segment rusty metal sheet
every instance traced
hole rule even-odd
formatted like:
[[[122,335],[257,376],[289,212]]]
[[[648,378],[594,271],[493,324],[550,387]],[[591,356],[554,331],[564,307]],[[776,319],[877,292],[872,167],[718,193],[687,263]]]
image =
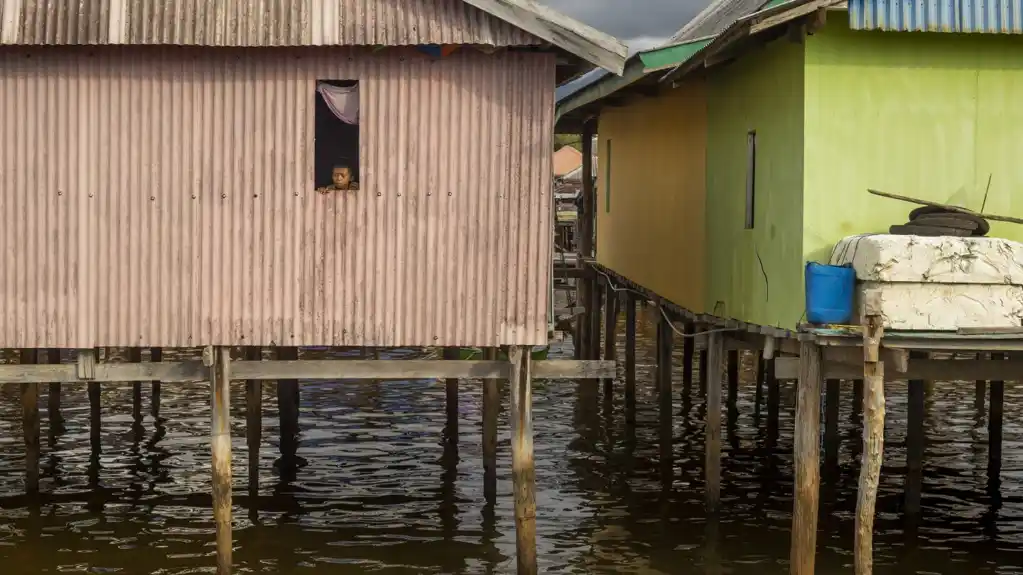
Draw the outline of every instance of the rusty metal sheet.
[[[406,55],[357,49],[218,50],[154,48],[0,48],[0,252],[7,256],[0,275],[0,347],[186,346],[203,345],[465,345],[540,344],[546,341],[551,235],[550,198],[555,57],[544,54],[485,54],[467,50],[437,61],[410,51]],[[361,191],[323,195],[313,191],[314,92],[317,79],[359,79]]]
[[[539,39],[516,27],[460,0],[77,0],[0,0],[0,43],[11,45],[76,45],[109,44],[222,46],[394,45],[451,44],[502,46],[539,44]]]

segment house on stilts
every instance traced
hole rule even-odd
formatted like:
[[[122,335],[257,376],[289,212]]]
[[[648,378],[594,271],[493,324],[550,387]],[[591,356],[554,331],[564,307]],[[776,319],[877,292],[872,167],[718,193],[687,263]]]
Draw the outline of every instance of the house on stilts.
[[[532,447],[528,383],[530,377],[594,377],[614,366],[568,362],[531,362],[527,347],[546,344],[549,332],[552,247],[552,131],[555,85],[597,66],[620,74],[627,51],[620,42],[530,0],[194,0],[186,3],[155,0],[0,0],[0,251],[7,256],[0,273],[0,349],[22,349],[20,365],[0,365],[0,383],[22,383],[29,492],[39,489],[38,385],[66,383],[88,383],[96,415],[101,383],[121,381],[212,382],[213,488],[220,574],[231,571],[230,378],[250,380],[249,453],[259,450],[259,381],[308,379],[511,378],[515,387],[515,472],[521,572],[535,572]],[[323,361],[303,359],[298,350],[306,346],[488,348],[489,361]],[[141,349],[202,349],[202,359],[138,363]],[[105,363],[99,349],[128,347],[135,363]],[[497,408],[490,405],[488,472],[492,482]],[[36,365],[40,350],[71,350],[47,356],[54,364]],[[259,361],[267,347],[282,361]],[[507,347],[509,361],[496,360],[499,346]],[[250,456],[250,484],[259,477]]]
[[[867,429],[862,489],[876,490],[884,380],[1023,380],[1023,364],[1011,355],[1023,351],[1023,163],[1018,162],[1023,130],[1023,19],[1009,0],[957,0],[942,5],[881,0],[717,0],[664,45],[629,57],[622,76],[598,74],[558,98],[557,132],[581,134],[584,145],[597,133],[598,176],[585,182],[579,225],[581,255],[595,272],[579,291],[588,311],[576,329],[581,358],[599,358],[600,306],[609,320],[617,317],[622,287],[659,305],[666,323],[686,328],[683,376],[691,379],[694,339],[706,350],[703,377],[708,399],[708,504],[717,505],[720,467],[719,385],[738,371],[724,368],[726,350],[751,349],[763,352],[766,377],[799,380],[796,438],[796,499],[793,526],[793,573],[812,573],[817,504],[820,400],[825,378],[830,398],[840,379],[861,380]],[[859,501],[856,563],[869,569],[874,491]],[[659,360],[670,363],[671,329],[660,329]],[[628,297],[627,318],[634,341],[635,297]]]

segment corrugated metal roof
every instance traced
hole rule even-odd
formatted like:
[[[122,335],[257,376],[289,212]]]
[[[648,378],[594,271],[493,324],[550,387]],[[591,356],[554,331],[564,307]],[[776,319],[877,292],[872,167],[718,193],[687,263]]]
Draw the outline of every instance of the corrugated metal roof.
[[[849,28],[861,30],[913,31],[967,33],[1023,34],[1023,0],[848,0]]]
[[[2,43],[28,45],[74,44],[158,44],[219,46],[392,45],[443,44],[471,44],[501,46],[538,44],[539,38],[491,14],[469,5],[463,0],[76,0],[0,0],[3,26]]]
[[[717,35],[733,24],[740,18],[756,11],[764,5],[765,0],[715,0],[689,22],[673,35],[670,41],[672,43]]]

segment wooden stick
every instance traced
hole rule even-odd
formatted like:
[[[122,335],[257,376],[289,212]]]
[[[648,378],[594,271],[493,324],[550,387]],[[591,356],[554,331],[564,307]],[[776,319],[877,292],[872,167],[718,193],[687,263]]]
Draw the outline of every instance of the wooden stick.
[[[721,459],[721,391],[724,348],[724,339],[719,331],[707,335],[707,346],[704,352],[706,359],[706,400],[705,461],[706,487],[706,505],[709,510],[716,511],[720,501]]]
[[[279,448],[281,455],[280,466],[282,473],[286,476],[297,467],[297,459],[298,425],[299,409],[298,404],[299,398],[298,381],[289,377],[295,377],[290,375],[278,379],[277,391],[279,424]],[[280,367],[287,362],[298,363],[298,349],[294,347],[282,347],[276,349],[277,362],[260,362],[260,368],[267,367]]]
[[[446,405],[446,440],[457,443],[458,437],[458,417],[459,403],[458,390],[459,378],[447,378],[445,381]],[[455,347],[446,347],[443,351],[443,359],[448,360],[460,360],[460,355],[459,348]]]
[[[50,432],[50,438],[55,437],[58,433],[62,433],[64,428],[64,420],[60,409],[62,386],[61,382],[50,382],[48,385],[48,412]],[[47,363],[53,365],[60,365],[60,349],[49,349],[47,352]]]
[[[979,213],[968,209],[952,205],[944,204],[881,191],[868,188],[868,192],[875,195],[921,205],[939,207],[954,212],[976,215],[985,219],[995,221],[1000,221],[1019,224],[1023,224],[1023,219],[1013,217]]]
[[[764,381],[766,374],[766,361],[763,352],[759,352],[755,355],[757,360],[756,377],[754,417],[757,427],[759,427],[761,412],[761,405],[763,401],[763,393]]]
[[[616,356],[616,328],[618,312],[619,299],[611,284],[609,282],[605,284],[605,306],[604,335],[604,351],[603,358],[606,360],[615,360]],[[614,378],[604,378],[604,394],[606,398],[611,398],[613,394],[613,388]]]
[[[800,353],[800,377],[798,381],[794,448],[795,470],[795,495],[790,559],[790,572],[794,575],[812,575],[814,571],[820,482],[820,402],[822,382],[821,365],[822,354],[819,346],[812,342],[802,342]]]
[[[483,447],[484,483],[484,494],[487,504],[492,506],[496,504],[497,452],[498,420],[500,405],[500,398],[497,378],[488,378],[483,380]],[[497,348],[491,348],[484,349],[484,360],[497,361]]]
[[[625,399],[626,421],[627,425],[634,425],[636,420],[636,309],[637,299],[629,293],[626,297],[626,312],[625,316],[626,328],[625,371],[626,382],[625,389]]]
[[[249,492],[253,495],[258,494],[259,484],[259,469],[262,417],[262,380],[246,380],[246,433],[248,456],[248,474]],[[250,347],[246,349],[245,359],[249,361],[262,361],[262,349],[258,347]]]
[[[215,348],[213,364],[210,368],[211,402],[211,430],[213,501],[213,508],[216,525],[217,575],[230,575],[232,568],[232,485],[230,419],[230,361],[229,348]]]
[[[729,350],[727,353],[727,360],[728,390],[727,401],[728,419],[730,426],[735,422],[738,416],[738,411],[737,402],[738,398],[739,368],[740,359],[738,350]]]
[[[864,446],[862,454],[855,525],[854,570],[855,575],[871,575],[873,566],[872,537],[877,493],[883,453],[885,408],[884,385],[884,364],[880,359],[880,345],[883,334],[879,292],[872,290],[866,293],[864,304],[865,312],[864,333],[864,396],[863,400],[864,434]]]
[[[921,494],[923,478],[924,434],[925,400],[925,390],[927,382],[923,380],[909,380],[908,385],[908,395],[906,449],[906,456],[907,470],[905,481],[905,512],[907,516],[915,516],[921,513]],[[913,358],[928,358],[926,353],[913,352]]]
[[[667,491],[673,483],[673,408],[672,385],[672,356],[674,332],[671,323],[663,314],[659,313],[657,345],[657,360],[659,411],[659,452],[662,484]]]
[[[38,383],[21,383],[21,395],[23,422],[23,433],[26,453],[25,460],[25,487],[27,493],[36,493],[39,489],[40,426],[38,406]],[[37,351],[33,349],[25,349],[20,352],[20,363],[26,365],[37,363]]]
[[[535,471],[531,406],[532,399],[531,392],[530,353],[521,346],[510,346],[508,353],[510,362],[512,366],[510,380],[511,398],[513,482],[516,530],[517,574],[522,575],[536,575],[537,569],[535,522]]]
[[[779,381],[776,377],[776,366],[777,356],[766,360],[765,371],[765,385],[767,389],[767,430],[766,445],[770,450],[776,447],[779,434],[780,404],[780,388]]]

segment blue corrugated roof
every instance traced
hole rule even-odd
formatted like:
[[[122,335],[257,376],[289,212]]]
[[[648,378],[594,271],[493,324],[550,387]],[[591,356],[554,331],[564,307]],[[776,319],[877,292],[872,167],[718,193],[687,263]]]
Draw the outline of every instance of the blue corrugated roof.
[[[848,0],[848,7],[850,28],[864,30],[915,31],[970,33],[1023,34],[1023,0]]]
[[[555,94],[557,104],[559,104],[564,100],[581,90],[595,83],[611,73],[601,68],[596,68],[569,82],[557,87]]]

